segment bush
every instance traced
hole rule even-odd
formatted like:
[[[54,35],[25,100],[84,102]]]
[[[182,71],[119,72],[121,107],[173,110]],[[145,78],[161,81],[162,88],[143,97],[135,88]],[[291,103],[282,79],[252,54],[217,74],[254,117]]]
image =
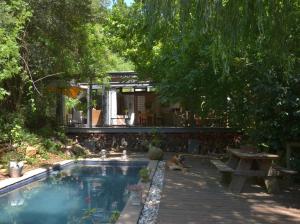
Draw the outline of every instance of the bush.
[[[21,161],[25,159],[25,155],[22,153],[15,151],[11,151],[7,153],[2,156],[0,162],[5,165],[8,165],[10,161]]]
[[[139,171],[139,175],[142,180],[142,182],[148,182],[150,178],[150,172],[145,166],[143,169],[142,167]]]
[[[119,219],[120,213],[119,211],[113,211],[110,218],[110,223],[114,224],[112,223],[114,223]]]
[[[58,143],[49,139],[45,139],[43,142],[43,147],[47,150],[45,151],[52,152],[58,152],[61,148],[61,144]]]
[[[28,157],[27,159],[26,157],[26,161],[29,165],[33,165],[37,163],[38,163],[38,159],[33,157]]]
[[[0,142],[20,143],[24,135],[23,127],[24,125],[24,117],[21,115],[17,113],[9,113],[4,117],[5,116],[0,117],[0,132],[4,134],[1,134],[0,137]]]
[[[157,147],[153,146],[150,143],[149,147],[148,154],[149,159],[154,160],[162,160],[163,158],[163,153],[162,149],[161,149]]]

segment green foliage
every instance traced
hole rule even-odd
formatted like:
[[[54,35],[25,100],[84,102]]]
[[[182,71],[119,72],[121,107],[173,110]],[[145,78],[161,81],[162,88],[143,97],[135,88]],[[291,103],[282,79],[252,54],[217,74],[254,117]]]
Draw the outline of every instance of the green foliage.
[[[111,215],[110,220],[109,220],[111,224],[112,224],[116,223],[120,216],[120,212],[116,210],[117,211],[113,211]]]
[[[142,180],[142,182],[148,182],[150,177],[150,172],[148,168],[144,167],[145,168],[141,168],[139,171],[139,176]]]
[[[28,9],[28,5],[25,1],[21,0],[13,0],[11,1],[1,1],[0,4],[0,50],[1,48],[0,55],[0,101],[4,100],[4,97],[9,95],[10,93],[9,89],[3,84],[4,80],[11,78],[19,73],[20,71],[19,56],[20,58],[20,48],[18,38],[22,31],[26,22],[31,15],[31,13]]]
[[[25,157],[24,153],[15,151],[11,151],[7,153],[2,156],[0,160],[0,163],[4,165],[8,165],[10,161],[21,161],[25,159]]]
[[[112,23],[112,34],[116,36],[117,47],[125,48],[126,56],[134,62],[137,70],[142,77],[153,80],[156,84],[163,102],[179,102],[189,110],[205,116],[212,114],[219,117],[226,117],[229,113],[230,125],[243,131],[258,143],[264,143],[272,149],[279,149],[286,141],[300,138],[300,130],[297,124],[300,120],[299,113],[299,79],[299,30],[299,1],[246,1],[240,0],[218,1],[195,0],[189,1],[137,1],[129,9],[120,3],[116,5],[111,17]],[[121,17],[123,13],[127,18]]]
[[[152,129],[151,132],[151,144],[154,146],[159,147],[161,143],[160,135],[156,129]]]
[[[84,213],[83,216],[79,221],[78,223],[84,223],[86,221],[91,219],[92,217],[96,212],[96,208],[89,208],[91,209],[87,209]]]
[[[34,165],[38,163],[38,159],[34,157],[29,157],[25,158],[25,159],[27,163],[27,164],[32,165]]]
[[[24,123],[24,117],[21,115],[17,113],[12,113],[14,114],[10,114],[5,117],[0,116],[0,132],[3,133],[0,137],[0,142],[8,142],[12,143],[21,144],[23,139],[29,136],[25,133],[23,129]]]
[[[110,52],[111,52],[108,56],[109,61],[108,66],[108,71],[131,71],[135,70],[135,66],[132,62],[132,58],[128,58],[131,54],[132,48],[135,42],[131,31],[131,27],[133,20],[131,10],[132,12],[132,8],[128,7],[124,1],[116,1],[115,3],[109,11],[105,20],[103,29],[105,37],[105,42],[109,47]]]
[[[55,141],[49,139],[45,139],[43,142],[43,145],[45,149],[49,152],[57,152],[61,149],[62,145],[60,143],[56,143]]]
[[[68,111],[69,110],[75,108],[75,106],[79,104],[81,102],[77,99],[74,99],[69,97],[65,97],[65,105]]]
[[[62,1],[36,0],[12,0],[0,2],[0,11],[1,15],[0,22],[0,111],[4,115],[15,111],[20,111],[24,117],[25,126],[31,130],[42,129],[46,131],[57,128],[60,121],[57,116],[59,112],[58,93],[54,94],[49,91],[49,87],[64,88],[69,85],[71,79],[78,81],[94,81],[105,82],[106,78],[105,73],[112,70],[132,70],[132,64],[111,50],[108,39],[104,34],[105,25],[108,14],[108,4],[106,0],[94,0],[82,1],[72,0]],[[69,100],[67,102],[70,107],[74,106],[77,102]]]

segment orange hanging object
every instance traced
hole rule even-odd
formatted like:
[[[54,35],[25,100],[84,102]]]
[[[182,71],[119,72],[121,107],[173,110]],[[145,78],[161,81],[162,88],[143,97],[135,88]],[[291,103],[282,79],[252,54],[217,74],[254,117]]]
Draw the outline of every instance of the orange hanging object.
[[[78,87],[73,86],[71,87],[67,87],[63,88],[57,87],[48,87],[47,89],[49,92],[60,93],[71,98],[77,98],[77,97],[82,90],[82,89]]]
[[[62,93],[67,96],[72,98],[76,98],[82,89],[78,87],[71,87],[63,89],[63,92]]]

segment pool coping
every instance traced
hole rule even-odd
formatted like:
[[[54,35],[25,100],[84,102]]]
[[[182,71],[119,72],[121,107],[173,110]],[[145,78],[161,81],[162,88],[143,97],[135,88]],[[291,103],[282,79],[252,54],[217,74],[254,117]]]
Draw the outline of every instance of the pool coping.
[[[125,206],[122,211],[119,218],[115,224],[134,224],[138,223],[141,214],[144,206],[144,204],[136,205],[132,205],[130,199],[128,199]],[[155,160],[148,160],[149,162],[147,168],[151,171],[150,174],[150,181],[144,183],[139,180],[138,184],[144,185],[143,186],[143,194],[146,198],[148,195],[150,189],[154,174],[155,174],[157,167],[159,161]]]
[[[109,162],[124,163],[124,165],[129,162],[148,162],[149,165],[149,160],[145,158],[130,158],[126,160],[122,160],[121,158],[116,157],[114,158],[108,158],[104,159],[96,158],[81,159],[73,160],[66,160],[55,163],[52,166],[48,168],[39,168],[25,172],[21,177],[14,178],[10,178],[0,181],[0,196],[13,190],[21,187],[33,182],[41,179],[45,177],[55,171],[61,170],[62,168],[75,163],[80,162],[81,162],[84,166],[85,162],[102,162],[106,163]],[[107,163],[110,164],[112,163]]]

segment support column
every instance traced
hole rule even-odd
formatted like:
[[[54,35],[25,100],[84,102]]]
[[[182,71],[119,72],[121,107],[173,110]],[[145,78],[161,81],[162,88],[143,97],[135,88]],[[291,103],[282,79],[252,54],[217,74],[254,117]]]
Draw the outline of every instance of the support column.
[[[105,86],[103,83],[102,88],[102,111],[101,115],[102,117],[101,122],[103,127],[104,126],[108,125],[107,118],[107,112],[108,114],[106,106],[107,104],[107,96]]]
[[[57,93],[56,96],[56,115],[57,123],[58,121],[59,125],[63,125],[64,123],[64,101],[63,103],[64,98],[63,94]]]
[[[67,125],[68,123],[66,115],[67,115],[66,112],[65,97],[64,95],[60,96],[62,97],[61,99],[62,113],[61,111],[62,115],[61,113],[62,119],[62,125]]]
[[[92,126],[92,84],[91,82],[88,86],[87,93],[87,127],[91,128]]]

